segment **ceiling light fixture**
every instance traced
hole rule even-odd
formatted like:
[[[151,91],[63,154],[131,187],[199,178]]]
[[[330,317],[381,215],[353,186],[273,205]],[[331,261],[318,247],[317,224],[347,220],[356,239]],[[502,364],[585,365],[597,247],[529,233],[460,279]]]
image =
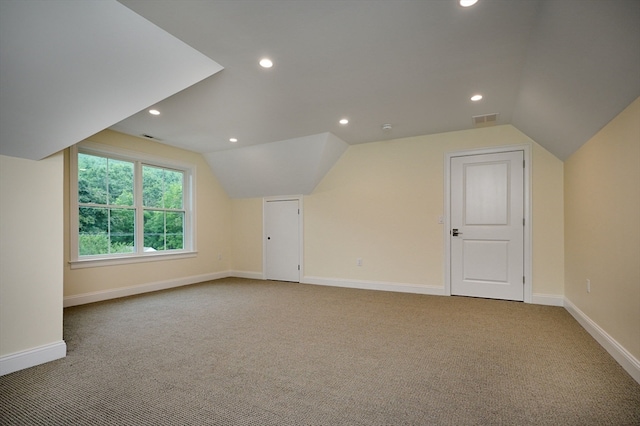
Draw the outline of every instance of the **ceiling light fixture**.
[[[342,125],[345,125],[349,123],[349,120],[345,118],[344,118],[340,120],[339,119],[339,123]]]
[[[239,142],[238,141],[238,139],[236,138],[230,138],[229,141],[233,143]]]
[[[273,62],[269,59],[268,58],[264,58],[259,61],[260,66],[267,69],[272,67],[273,66]]]
[[[477,3],[478,0],[459,0],[460,7],[461,6],[466,8],[472,6]]]
[[[384,124],[383,123],[382,128],[384,131],[388,131],[392,129],[392,125],[390,124]]]
[[[150,109],[148,112],[153,115],[160,115],[160,112],[158,110],[154,109]]]
[[[483,99],[483,96],[479,94],[475,94],[477,95],[473,95],[470,99],[471,101],[475,102],[479,101]]]

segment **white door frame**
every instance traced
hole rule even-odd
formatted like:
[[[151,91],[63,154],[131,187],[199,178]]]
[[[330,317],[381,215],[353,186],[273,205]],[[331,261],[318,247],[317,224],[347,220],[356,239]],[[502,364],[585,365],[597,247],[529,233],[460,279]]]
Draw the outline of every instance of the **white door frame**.
[[[290,201],[297,200],[299,209],[300,211],[298,224],[299,222],[299,255],[298,264],[300,265],[299,276],[299,282],[303,281],[302,280],[304,269],[303,261],[304,257],[303,248],[304,247],[303,242],[303,196],[301,195],[294,195],[292,196],[272,196],[263,198],[263,217],[262,221],[263,235],[263,242],[262,279],[266,281],[267,253],[267,244],[265,207],[267,202],[276,201]]]
[[[444,263],[444,271],[445,285],[444,294],[451,296],[451,252],[450,226],[451,183],[451,158],[455,157],[499,153],[515,151],[523,151],[525,164],[524,169],[524,216],[525,220],[524,231],[524,275],[525,279],[524,288],[524,303],[532,303],[532,246],[531,231],[532,227],[531,214],[531,144],[520,144],[518,145],[510,145],[488,148],[452,152],[446,153],[444,166],[445,174],[444,178],[445,184],[444,193],[445,197],[444,204],[444,220],[443,235],[445,244]]]

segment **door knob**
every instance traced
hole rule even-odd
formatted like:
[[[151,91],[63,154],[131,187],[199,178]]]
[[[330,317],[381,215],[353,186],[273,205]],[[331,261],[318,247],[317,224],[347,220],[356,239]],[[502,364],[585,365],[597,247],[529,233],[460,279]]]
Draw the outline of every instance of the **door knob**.
[[[453,228],[455,229],[452,229],[451,235],[454,236],[458,236],[464,234],[461,232],[459,232],[457,228]]]

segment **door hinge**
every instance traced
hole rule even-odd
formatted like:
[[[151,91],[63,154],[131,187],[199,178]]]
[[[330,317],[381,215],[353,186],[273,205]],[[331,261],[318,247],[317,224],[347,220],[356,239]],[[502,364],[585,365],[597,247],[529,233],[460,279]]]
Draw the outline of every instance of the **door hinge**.
[[[300,265],[298,265],[298,271],[300,271]]]
[[[298,216],[300,213],[300,209],[298,209]]]
[[[525,284],[525,276],[523,276],[523,284]]]
[[[525,165],[526,163],[524,159],[523,162],[523,168],[527,167]]]
[[[522,222],[524,227],[525,225],[525,218],[524,217]]]

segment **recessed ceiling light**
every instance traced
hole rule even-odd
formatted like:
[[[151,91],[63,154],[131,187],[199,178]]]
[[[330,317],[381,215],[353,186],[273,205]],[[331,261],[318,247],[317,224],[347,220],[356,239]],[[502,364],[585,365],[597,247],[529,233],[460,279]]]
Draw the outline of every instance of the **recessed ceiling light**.
[[[160,112],[158,110],[154,109],[150,109],[148,112],[153,115],[160,115]]]
[[[340,120],[339,119],[339,123],[342,125],[345,125],[349,123],[349,120],[345,118],[344,118]]]
[[[478,0],[459,0],[459,2],[460,6],[464,7],[468,7],[472,6],[477,3]]]
[[[392,129],[392,125],[390,124],[384,124],[383,123],[382,128],[384,131],[388,131]]]
[[[470,100],[474,102],[481,101],[479,100],[483,99],[483,96],[479,94],[478,94],[471,96]]]
[[[268,58],[264,58],[259,61],[260,66],[264,68],[270,68],[273,66],[273,62],[269,59]]]
[[[239,142],[238,141],[238,139],[236,138],[230,138],[229,141],[233,143]]]

